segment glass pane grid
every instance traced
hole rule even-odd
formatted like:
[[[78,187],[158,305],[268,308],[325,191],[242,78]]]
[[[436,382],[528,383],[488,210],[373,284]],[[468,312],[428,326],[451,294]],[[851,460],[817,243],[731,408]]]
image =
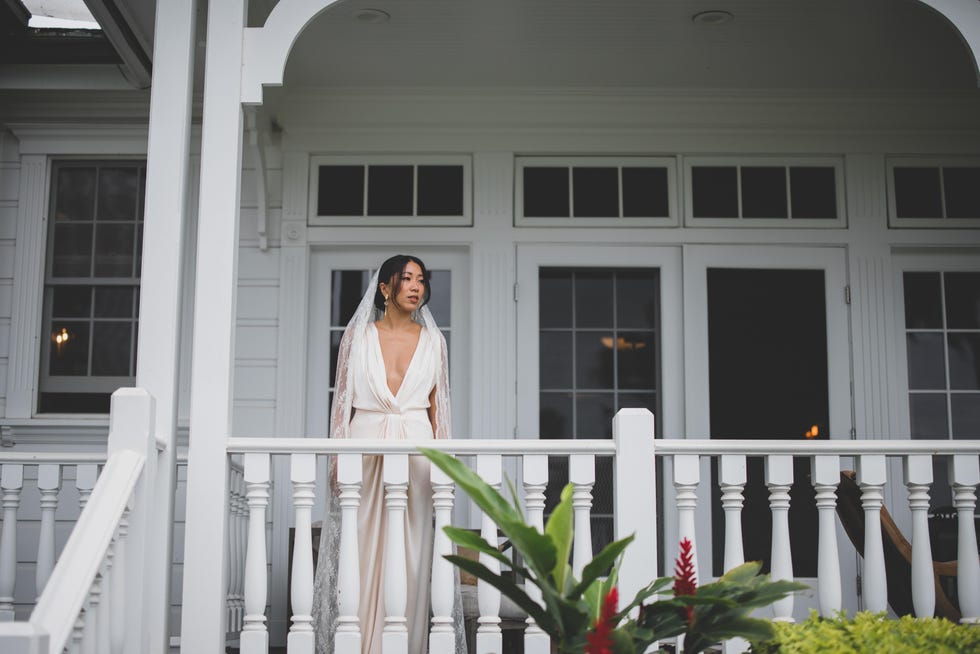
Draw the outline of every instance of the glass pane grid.
[[[441,216],[458,217],[464,215],[465,167],[460,164],[440,164],[379,163],[371,164],[319,165],[316,215],[338,217],[400,217]]]
[[[544,166],[524,166],[523,171],[523,216],[530,218],[646,218],[669,217],[669,202],[667,180],[668,167],[652,165],[596,165]]]

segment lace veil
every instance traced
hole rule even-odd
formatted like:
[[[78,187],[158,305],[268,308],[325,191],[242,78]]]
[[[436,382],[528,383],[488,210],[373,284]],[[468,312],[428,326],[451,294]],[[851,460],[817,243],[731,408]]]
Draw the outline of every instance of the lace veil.
[[[336,494],[336,460],[330,456],[326,514],[322,523],[314,588],[313,616],[317,654],[333,654],[333,642],[338,614],[337,599],[337,581],[341,519],[339,500]],[[349,438],[353,396],[353,371],[350,365],[350,353],[353,346],[365,337],[368,326],[380,317],[374,304],[375,293],[379,282],[379,270],[375,270],[364,294],[342,337],[338,352],[334,395],[330,416],[330,438]],[[447,345],[429,308],[423,305],[412,317],[433,335],[437,335],[440,346],[440,365],[435,388],[435,412],[434,437],[438,439],[449,438],[452,430]],[[456,635],[456,654],[466,654],[459,576],[456,570],[453,615],[454,628]]]

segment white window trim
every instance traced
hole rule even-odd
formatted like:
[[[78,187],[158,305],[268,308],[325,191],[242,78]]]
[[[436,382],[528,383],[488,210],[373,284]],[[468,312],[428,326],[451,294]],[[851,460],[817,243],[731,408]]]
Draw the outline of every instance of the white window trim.
[[[895,194],[894,173],[895,167],[931,167],[980,166],[980,158],[974,157],[970,158],[953,156],[936,156],[924,157],[902,156],[886,156],[886,168],[887,197],[888,207],[888,227],[897,229],[908,228],[954,229],[963,228],[975,228],[980,227],[980,216],[973,218],[951,218],[943,217],[921,218],[901,218],[897,216],[897,206]],[[945,211],[945,198],[941,190],[941,199]]]
[[[691,227],[762,228],[777,229],[826,228],[838,229],[847,227],[845,192],[844,160],[842,156],[780,156],[776,155],[744,156],[682,156],[685,207],[684,216],[685,225]],[[758,166],[776,166],[789,168],[795,166],[812,166],[833,167],[835,172],[835,184],[837,211],[837,219],[791,218],[710,218],[693,216],[693,186],[691,169],[696,166],[725,166],[729,167]],[[791,213],[791,189],[787,182],[787,210]],[[739,202],[741,206],[741,187],[739,186]]]
[[[677,165],[675,157],[651,157],[629,156],[612,157],[596,156],[561,157],[535,156],[517,156],[514,162],[514,214],[516,227],[635,227],[675,227],[679,225],[679,217],[677,191]],[[668,207],[669,217],[525,217],[523,206],[524,191],[523,180],[523,172],[525,168],[536,167],[645,167],[662,167],[667,169]],[[622,204],[622,192],[620,188],[620,204]],[[568,190],[572,193],[571,183]]]
[[[311,155],[309,171],[308,225],[315,226],[397,227],[451,226],[469,226],[473,224],[472,197],[472,157],[468,155],[451,155]],[[440,165],[463,166],[463,214],[459,216],[371,216],[365,215],[331,216],[317,215],[317,209],[319,170],[320,165],[352,165],[360,166],[383,165]],[[413,191],[417,193],[417,184]]]

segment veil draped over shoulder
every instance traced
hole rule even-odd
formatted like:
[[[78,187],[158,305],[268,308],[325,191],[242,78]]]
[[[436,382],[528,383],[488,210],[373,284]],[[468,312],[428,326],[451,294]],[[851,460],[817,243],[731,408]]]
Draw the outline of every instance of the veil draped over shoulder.
[[[330,456],[326,511],[322,524],[314,586],[313,616],[317,654],[334,654],[333,640],[337,625],[338,611],[337,589],[341,517],[339,499],[335,491],[336,459]],[[341,339],[338,352],[334,395],[330,415],[329,438],[349,438],[353,396],[353,369],[350,364],[350,354],[353,346],[366,336],[367,329],[378,317],[374,299],[379,280],[379,270],[375,270],[365,292]],[[451,433],[451,413],[447,345],[429,308],[424,305],[413,318],[433,335],[437,336],[440,350],[440,364],[437,374],[435,390],[435,416],[433,431],[435,439],[449,438]],[[458,571],[455,572],[453,617],[457,654],[466,654],[466,649]]]

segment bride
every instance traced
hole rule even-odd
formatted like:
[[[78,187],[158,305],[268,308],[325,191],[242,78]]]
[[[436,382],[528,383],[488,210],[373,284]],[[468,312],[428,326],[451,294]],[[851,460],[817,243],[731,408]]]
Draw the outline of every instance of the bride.
[[[434,438],[449,438],[451,426],[446,342],[426,305],[430,296],[429,275],[422,260],[410,255],[397,255],[386,260],[376,272],[340,342],[335,390],[331,416],[331,437],[424,441]],[[358,544],[360,575],[360,604],[358,613],[363,654],[381,654],[385,614],[383,597],[386,530],[381,456],[364,456],[361,501],[358,516]],[[406,557],[408,653],[421,654],[427,651],[433,535],[432,498],[428,460],[414,455],[409,458],[409,484],[404,536]],[[315,586],[314,605],[318,654],[332,653],[337,614],[336,582],[340,521],[333,464],[327,514],[322,531]],[[465,652],[458,591],[455,604],[456,652]]]

